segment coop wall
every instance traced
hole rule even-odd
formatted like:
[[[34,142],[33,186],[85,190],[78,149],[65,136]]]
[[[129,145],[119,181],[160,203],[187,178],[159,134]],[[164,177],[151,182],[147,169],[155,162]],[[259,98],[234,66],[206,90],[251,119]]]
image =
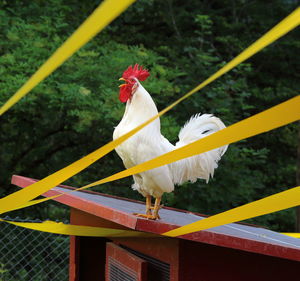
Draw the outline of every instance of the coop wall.
[[[105,268],[107,261],[107,246],[110,241],[118,247],[125,255],[134,256],[139,260],[143,260],[147,268],[147,281],[239,281],[248,281],[252,280],[261,281],[294,280],[299,274],[300,262],[253,253],[239,250],[180,239],[170,238],[116,238],[112,239],[85,237],[71,237],[70,242],[70,276],[69,281],[105,281]],[[71,224],[127,229],[125,227],[81,211],[73,208],[71,211]],[[119,268],[124,268],[125,264]]]
[[[134,255],[139,256],[146,260],[149,266],[150,281],[152,280],[156,281],[159,279],[151,279],[156,277],[163,278],[159,281],[179,281],[178,262],[178,239],[162,238],[118,238],[112,239],[84,237],[71,237],[70,244],[70,270],[69,281],[105,281],[106,248],[107,242],[112,242],[129,252],[131,251]],[[126,229],[120,225],[86,213],[72,207],[70,220],[72,224]]]
[[[180,250],[179,254],[180,260],[180,273],[179,277],[180,281],[221,281],[241,281],[269,281],[298,280],[299,276],[300,262],[247,252],[228,248],[182,240],[180,243]]]

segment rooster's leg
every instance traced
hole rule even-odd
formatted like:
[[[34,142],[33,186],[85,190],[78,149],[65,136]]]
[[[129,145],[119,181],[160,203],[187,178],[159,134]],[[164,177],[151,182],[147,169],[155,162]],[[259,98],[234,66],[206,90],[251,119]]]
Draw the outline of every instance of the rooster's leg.
[[[161,198],[156,198],[154,207],[151,206],[151,197],[152,196],[148,195],[146,197],[146,214],[133,213],[136,215],[136,216],[145,218],[154,220],[159,219],[160,219],[160,216],[158,214],[159,209],[161,208],[160,204],[161,200]],[[153,209],[153,215],[151,210],[151,209]]]
[[[153,210],[153,218],[151,219],[160,219],[160,217],[158,213],[162,206],[160,205],[161,201],[161,197],[157,197],[155,201],[155,204]]]
[[[146,198],[146,215],[152,215],[151,206],[151,195],[147,195]]]

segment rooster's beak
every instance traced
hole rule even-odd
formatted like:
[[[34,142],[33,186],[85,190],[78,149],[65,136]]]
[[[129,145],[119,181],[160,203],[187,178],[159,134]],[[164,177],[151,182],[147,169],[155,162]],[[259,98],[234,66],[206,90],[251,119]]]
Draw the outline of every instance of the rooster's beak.
[[[119,80],[122,80],[126,82],[126,79],[125,80],[122,76]],[[122,86],[128,85],[126,83],[124,84],[118,86],[120,87],[124,87]]]

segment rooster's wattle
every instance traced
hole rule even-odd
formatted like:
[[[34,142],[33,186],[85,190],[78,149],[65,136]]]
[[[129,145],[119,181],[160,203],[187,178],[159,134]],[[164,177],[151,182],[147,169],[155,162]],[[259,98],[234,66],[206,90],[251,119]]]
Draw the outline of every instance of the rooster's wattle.
[[[181,184],[187,181],[195,182],[198,178],[205,179],[207,183],[209,178],[213,176],[214,170],[218,167],[217,163],[228,147],[224,146],[219,148],[160,167],[137,174],[133,176],[134,180],[132,188],[142,194],[146,199],[146,214],[136,214],[139,216],[151,219],[157,219],[162,195],[166,192],[173,192],[175,184]],[[129,168],[186,145],[197,140],[205,137],[226,127],[222,121],[211,114],[195,114],[185,125],[180,131],[179,136],[179,140],[174,147],[161,133],[160,128],[160,120],[158,118],[147,126],[117,147],[116,151],[123,161],[126,168]],[[113,139],[118,138],[154,116],[158,114],[156,106],[150,95],[139,82],[147,79],[150,74],[148,71],[136,64],[134,67],[130,66],[124,72],[121,79],[126,83],[120,86],[120,102],[126,102],[126,107],[125,112],[121,121],[115,129],[113,135]],[[154,207],[151,206],[151,196],[156,198]]]

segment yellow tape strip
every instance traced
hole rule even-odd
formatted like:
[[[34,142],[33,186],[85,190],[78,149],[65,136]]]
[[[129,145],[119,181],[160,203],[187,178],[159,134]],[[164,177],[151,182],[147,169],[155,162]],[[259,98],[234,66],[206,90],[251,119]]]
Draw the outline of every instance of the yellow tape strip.
[[[170,163],[176,161],[217,148],[221,146],[247,138],[270,130],[300,119],[300,96],[298,96],[267,110],[232,125],[224,129],[176,150],[170,152],[148,161],[100,180],[71,191],[66,193],[85,189],[94,186],[106,183],[136,174],[144,171],[162,166]],[[26,207],[44,202],[61,196],[63,194],[28,202],[18,207],[21,208]]]
[[[98,237],[136,237],[147,238],[160,237],[158,235],[136,231],[115,229],[111,228],[96,227],[76,225],[66,224],[59,222],[49,221],[45,221],[41,223],[23,222],[18,222],[2,219],[0,219],[0,222],[4,222],[21,227],[29,229],[34,230],[51,233],[65,235],[81,236]],[[296,238],[300,238],[300,233],[282,233],[282,234]]]
[[[8,220],[0,219],[0,221],[12,224],[21,227],[29,229],[58,234],[67,235],[82,236],[105,237],[149,237],[147,238],[153,237],[157,237],[157,235],[135,231],[107,228],[87,226],[76,225],[66,224],[59,222],[49,221],[45,221],[41,223],[21,222],[16,222]]]
[[[264,198],[244,205],[224,212],[218,214],[202,220],[178,228],[164,233],[162,235],[173,237],[179,236],[203,230],[227,224],[240,221],[259,216],[293,207],[300,205],[300,186],[293,188]]]
[[[286,18],[267,33],[234,59],[217,72],[194,89],[189,92],[185,95],[163,110],[157,115],[118,139],[109,143],[95,151],[85,157],[62,169],[34,184],[24,189],[7,196],[7,197],[0,199],[0,214],[6,212],[19,208],[31,200],[63,182],[84,169],[108,153],[121,143],[143,128],[154,120],[168,111],[182,101],[219,77],[260,50],[298,25],[300,20],[300,8],[298,8]],[[172,158],[170,162],[177,160],[173,159]],[[106,181],[107,182],[113,179]]]
[[[282,234],[296,238],[300,238],[300,233],[280,233]]]
[[[65,61],[79,49],[117,17],[136,0],[107,0],[102,2],[99,6],[86,20],[66,41],[37,71],[14,95],[0,108],[0,116],[16,103],[37,85],[54,71]]]

